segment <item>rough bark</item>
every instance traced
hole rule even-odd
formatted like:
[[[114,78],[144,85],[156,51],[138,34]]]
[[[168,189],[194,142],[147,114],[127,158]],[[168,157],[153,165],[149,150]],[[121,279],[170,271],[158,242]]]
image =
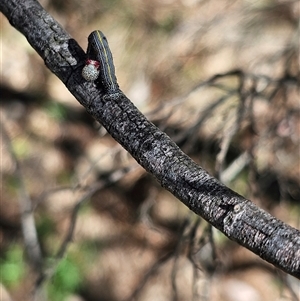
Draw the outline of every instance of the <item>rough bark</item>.
[[[43,59],[46,65],[53,73],[57,75],[75,97],[96,120],[100,122],[115,139],[149,172],[167,189],[194,212],[202,217],[227,236],[250,250],[275,266],[300,279],[300,231],[282,222],[244,198],[228,188],[210,175],[181,151],[177,145],[166,135],[145,118],[123,93],[115,95],[105,95],[99,86],[87,82],[81,77],[81,72],[85,59],[85,53],[76,42],[40,5],[36,0],[11,0],[1,1],[0,8],[11,24],[23,34],[31,45]]]

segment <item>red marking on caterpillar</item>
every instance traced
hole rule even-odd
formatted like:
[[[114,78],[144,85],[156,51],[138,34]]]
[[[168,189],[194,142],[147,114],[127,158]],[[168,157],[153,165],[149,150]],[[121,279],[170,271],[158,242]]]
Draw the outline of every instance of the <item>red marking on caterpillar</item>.
[[[99,72],[100,62],[95,60],[87,59],[84,67],[82,71],[82,75],[85,80],[88,81],[94,81],[98,78],[99,74]]]

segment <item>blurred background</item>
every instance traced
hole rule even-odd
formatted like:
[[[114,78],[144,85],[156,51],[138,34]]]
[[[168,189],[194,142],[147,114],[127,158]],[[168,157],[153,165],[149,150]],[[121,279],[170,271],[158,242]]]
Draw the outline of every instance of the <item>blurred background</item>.
[[[298,300],[300,293],[299,281],[287,276],[223,235],[187,209],[181,202],[159,186],[153,177],[145,172],[78,103],[65,87],[47,68],[22,35],[1,14],[1,181],[0,240],[1,300],[40,300],[69,301],[182,300],[251,301]],[[40,3],[86,50],[88,34],[98,28],[107,36],[113,55],[120,88],[149,119],[165,132],[194,160],[227,185],[273,215],[296,228],[300,228],[300,166],[299,27],[300,1],[268,0],[255,1],[185,0],[146,1],[138,0],[47,0]]]

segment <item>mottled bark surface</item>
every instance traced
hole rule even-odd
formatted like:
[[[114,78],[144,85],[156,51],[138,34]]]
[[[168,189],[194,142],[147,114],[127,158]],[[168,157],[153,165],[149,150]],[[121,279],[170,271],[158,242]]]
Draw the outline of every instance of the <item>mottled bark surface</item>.
[[[100,122],[115,139],[149,172],[168,190],[193,211],[205,219],[231,239],[239,243],[282,270],[300,279],[300,232],[272,216],[241,196],[231,190],[210,175],[181,151],[177,145],[164,133],[147,120],[123,93],[111,95],[105,95],[99,86],[85,81],[81,76],[81,72],[85,59],[85,54],[75,40],[71,38],[51,16],[34,0],[13,0],[0,2],[0,8],[12,25],[25,35],[28,41],[44,60],[47,67],[58,76],[75,97],[96,120]]]

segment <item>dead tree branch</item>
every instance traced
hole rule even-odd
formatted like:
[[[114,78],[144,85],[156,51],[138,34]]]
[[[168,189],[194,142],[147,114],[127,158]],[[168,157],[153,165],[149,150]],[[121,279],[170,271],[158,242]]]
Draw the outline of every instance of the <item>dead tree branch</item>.
[[[11,24],[23,34],[31,45],[43,59],[46,65],[53,73],[57,75],[75,97],[97,121],[101,123],[113,137],[117,141],[149,172],[157,179],[159,183],[173,194],[194,212],[202,217],[225,234],[226,236],[242,245],[272,264],[286,272],[300,279],[300,231],[282,222],[256,206],[252,203],[228,188],[210,175],[181,151],[177,145],[164,133],[147,120],[122,92],[118,97],[107,97],[100,88],[91,83],[86,82],[81,76],[81,72],[85,59],[85,53],[76,42],[40,5],[36,0],[11,0],[9,1],[1,1],[0,8]]]

